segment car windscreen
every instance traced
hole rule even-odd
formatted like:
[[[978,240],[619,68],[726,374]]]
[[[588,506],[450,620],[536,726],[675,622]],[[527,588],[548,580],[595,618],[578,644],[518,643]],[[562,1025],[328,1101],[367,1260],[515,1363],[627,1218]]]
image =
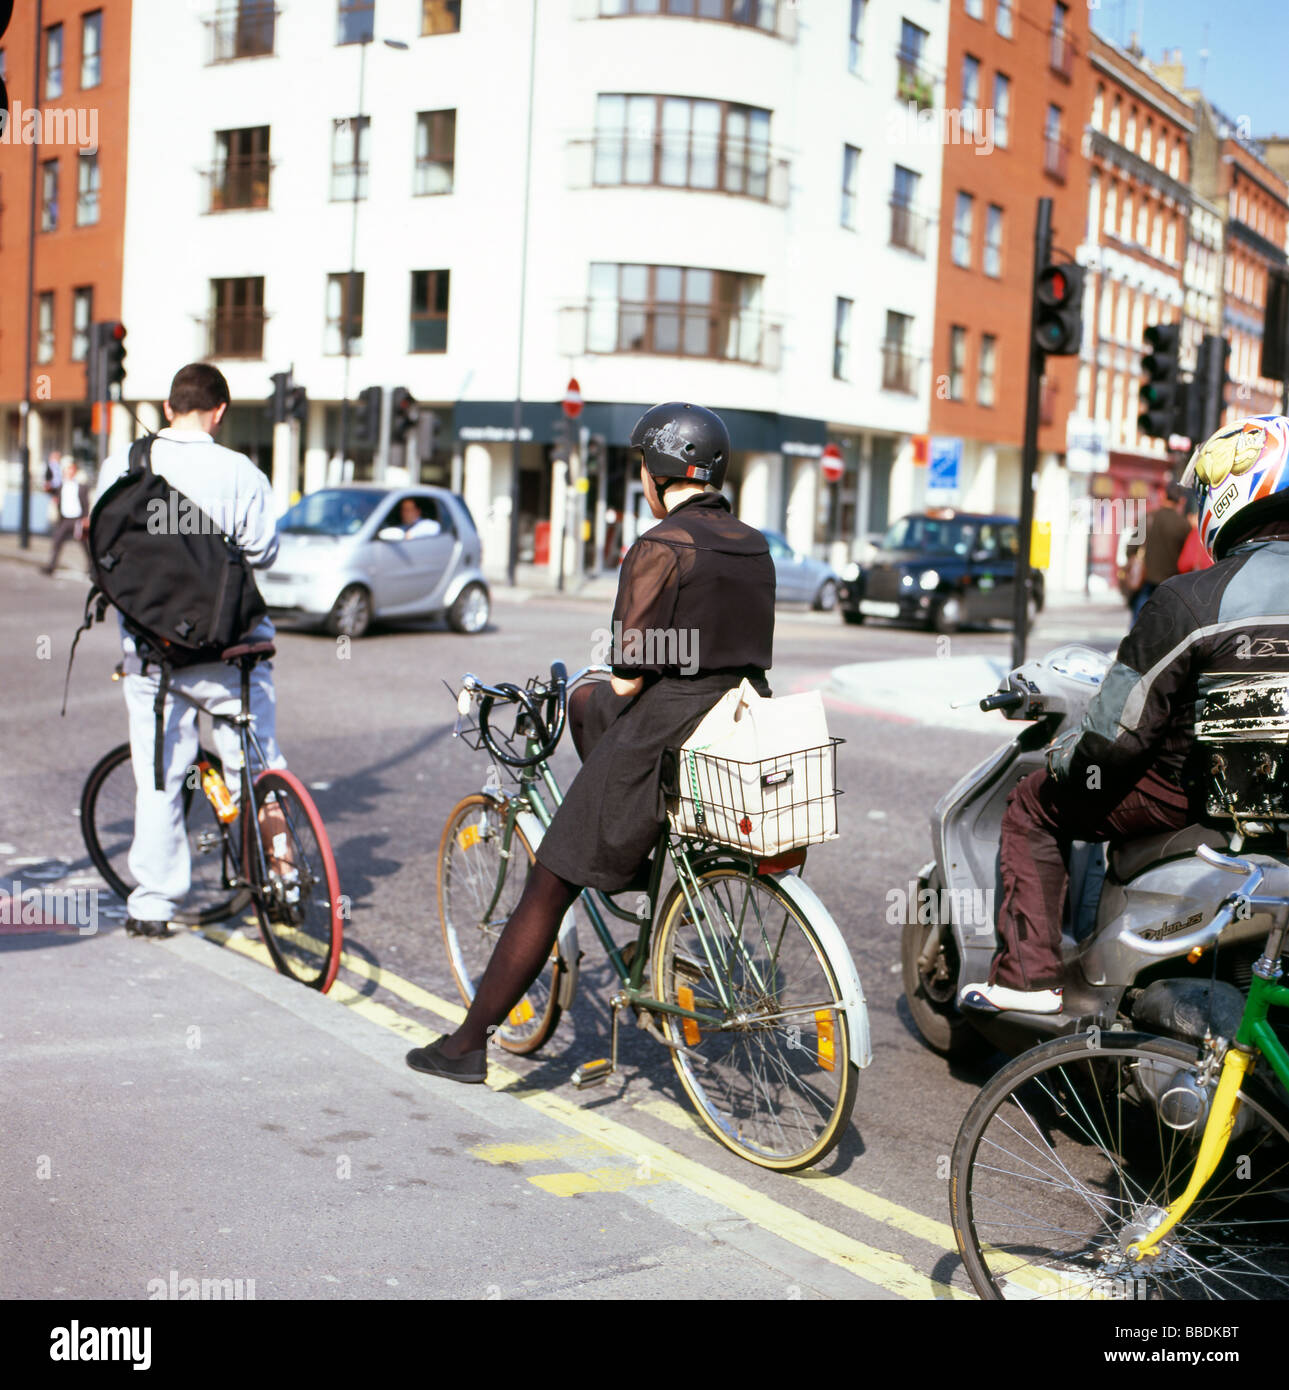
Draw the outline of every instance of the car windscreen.
[[[341,536],[353,535],[361,529],[373,511],[389,494],[380,490],[345,489],[323,489],[304,497],[278,521],[278,532],[305,534]]]
[[[909,550],[932,554],[953,554],[963,556],[970,554],[975,534],[975,524],[959,519],[912,516],[903,518],[890,527],[881,544],[882,550]]]

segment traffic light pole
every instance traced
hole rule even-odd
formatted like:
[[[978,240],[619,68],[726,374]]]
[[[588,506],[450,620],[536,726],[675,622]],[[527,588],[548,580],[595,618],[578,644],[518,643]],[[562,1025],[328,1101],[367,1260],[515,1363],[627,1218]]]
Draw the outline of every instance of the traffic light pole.
[[[1040,400],[1046,355],[1039,347],[1037,337],[1039,310],[1037,295],[1031,292],[1031,312],[1024,444],[1022,455],[1018,549],[1013,597],[1013,634],[1011,663],[1014,668],[1024,663],[1026,652],[1031,544],[1034,509],[1034,482],[1037,464]],[[1039,198],[1035,232],[1034,287],[1050,258],[1052,202],[1050,198]]]

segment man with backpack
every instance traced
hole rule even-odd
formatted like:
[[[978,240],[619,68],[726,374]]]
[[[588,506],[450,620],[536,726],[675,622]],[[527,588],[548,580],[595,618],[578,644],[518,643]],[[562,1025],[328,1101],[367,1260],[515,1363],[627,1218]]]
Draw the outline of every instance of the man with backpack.
[[[226,378],[212,365],[197,362],[179,369],[163,409],[169,427],[104,462],[91,527],[96,583],[121,611],[124,687],[136,784],[135,835],[128,862],[137,885],[128,900],[127,932],[141,936],[163,936],[190,887],[191,863],[183,810],[184,779],[198,750],[197,704],[216,714],[234,715],[240,708],[240,672],[219,660],[217,650],[198,647],[184,658],[180,642],[147,635],[140,615],[173,609],[185,554],[205,558],[226,548],[233,567],[267,568],[279,548],[269,480],[247,457],[215,443],[212,437],[228,409],[230,397]],[[275,737],[275,695],[270,665],[261,660],[251,673],[251,711],[268,768],[286,767]],[[234,621],[230,642],[271,642],[275,631],[252,582],[242,612],[252,614],[252,625],[242,632]],[[240,750],[235,730],[216,721],[213,733],[231,792],[237,797]],[[215,536],[203,551],[197,544],[176,546],[164,534],[203,529]],[[121,507],[143,505],[140,470],[152,494],[145,517],[120,518]],[[129,573],[134,576],[130,602],[121,599],[114,580]],[[210,573],[195,573],[188,588],[204,595]],[[214,632],[218,615],[193,615]],[[145,592],[151,576],[158,593]],[[123,482],[132,473],[136,482],[128,489]]]

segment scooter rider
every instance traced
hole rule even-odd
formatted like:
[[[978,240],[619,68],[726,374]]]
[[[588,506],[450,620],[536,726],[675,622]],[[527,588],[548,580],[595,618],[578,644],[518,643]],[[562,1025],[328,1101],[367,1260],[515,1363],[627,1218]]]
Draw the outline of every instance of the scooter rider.
[[[1182,827],[1194,819],[1187,790],[1197,708],[1208,691],[1233,679],[1268,673],[1289,675],[1289,417],[1260,415],[1221,428],[1195,452],[1181,483],[1198,491],[1200,541],[1217,563],[1212,568],[1175,576],[1157,587],[1140,612],[1080,725],[1047,750],[1048,772],[1035,772],[1016,784],[1002,820],[1000,859],[1002,894],[996,927],[1001,944],[987,982],[966,984],[959,993],[959,1006],[989,1012],[1012,1010],[1057,1014],[1062,1008],[1061,916],[1068,882],[1067,859],[1071,841],[1127,840]]]

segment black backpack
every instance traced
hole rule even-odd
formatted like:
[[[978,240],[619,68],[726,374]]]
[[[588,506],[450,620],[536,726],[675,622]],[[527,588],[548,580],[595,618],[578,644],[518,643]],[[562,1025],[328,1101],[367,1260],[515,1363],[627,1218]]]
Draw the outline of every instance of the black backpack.
[[[68,670],[80,635],[105,616],[109,604],[118,610],[143,659],[160,667],[161,676],[156,702],[155,787],[163,790],[164,708],[171,670],[219,660],[224,650],[243,642],[268,611],[243,553],[207,513],[150,469],[152,434],[132,443],[127,471],[99,497],[89,516],[90,588],[83,621],[73,641]]]

